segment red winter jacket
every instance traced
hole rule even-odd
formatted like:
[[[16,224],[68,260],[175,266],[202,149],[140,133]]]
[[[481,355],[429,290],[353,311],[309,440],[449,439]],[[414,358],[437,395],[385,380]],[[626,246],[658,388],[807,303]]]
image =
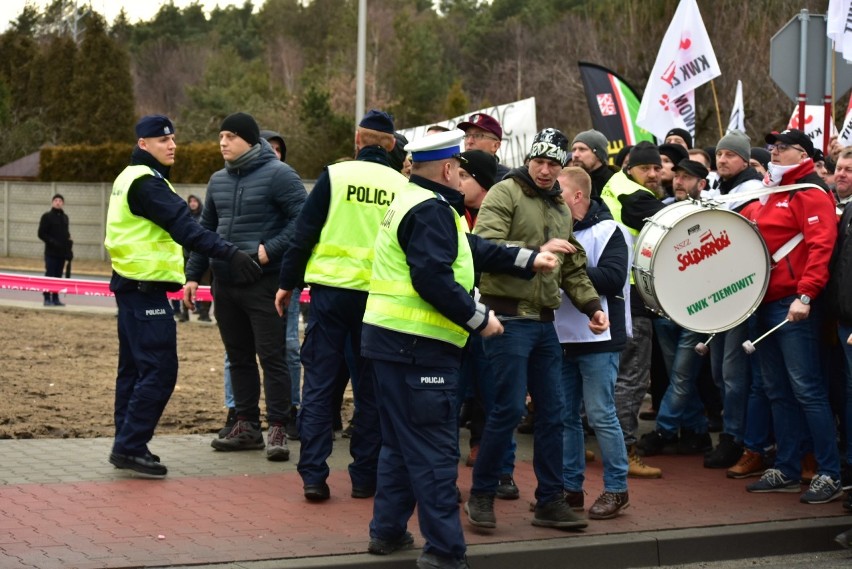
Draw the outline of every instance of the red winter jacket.
[[[822,292],[829,278],[829,264],[837,236],[836,214],[831,194],[816,188],[770,194],[766,203],[762,206],[758,200],[750,204],[740,213],[755,222],[766,243],[770,256],[801,231],[805,238],[772,269],[764,303],[771,302],[787,296],[805,294],[814,299]],[[784,180],[781,184],[800,183],[814,183],[810,176],[803,176],[794,182]]]

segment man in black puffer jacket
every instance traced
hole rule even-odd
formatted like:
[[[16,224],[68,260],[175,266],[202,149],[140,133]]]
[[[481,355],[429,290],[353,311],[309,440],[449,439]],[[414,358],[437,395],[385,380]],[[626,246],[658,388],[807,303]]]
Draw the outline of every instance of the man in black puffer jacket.
[[[223,452],[264,448],[259,415],[260,380],[256,358],[260,360],[264,375],[264,390],[269,428],[266,450],[268,460],[283,461],[290,459],[284,429],[289,418],[291,406],[291,380],[285,356],[285,320],[276,313],[274,301],[278,286],[277,279],[284,250],[293,233],[294,223],[306,198],[306,192],[299,176],[290,166],[280,161],[268,142],[260,137],[259,128],[252,115],[237,112],[225,118],[220,128],[219,143],[226,167],[214,173],[209,182],[201,222],[201,226],[215,231],[257,260],[264,272],[258,282],[241,282],[231,271],[227,263],[195,253],[191,255],[186,270],[185,302],[191,306],[195,298],[198,282],[210,263],[212,267],[216,318],[229,360],[237,420],[225,438],[212,440],[212,447]]]

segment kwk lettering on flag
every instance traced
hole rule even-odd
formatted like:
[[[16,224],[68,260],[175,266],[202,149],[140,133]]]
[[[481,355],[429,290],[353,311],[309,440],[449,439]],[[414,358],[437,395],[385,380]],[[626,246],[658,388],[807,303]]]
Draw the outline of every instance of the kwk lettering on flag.
[[[641,102],[637,118],[637,124],[662,139],[669,130],[683,122],[680,118],[682,107],[675,104],[678,99],[721,74],[720,68],[698,8],[696,0],[681,0],[663,40]]]

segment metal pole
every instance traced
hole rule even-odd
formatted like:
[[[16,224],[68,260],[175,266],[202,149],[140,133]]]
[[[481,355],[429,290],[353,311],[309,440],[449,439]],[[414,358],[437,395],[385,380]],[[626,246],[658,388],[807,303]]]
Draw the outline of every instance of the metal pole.
[[[799,86],[797,99],[798,103],[799,129],[805,131],[805,108],[807,96],[806,91],[806,74],[807,52],[807,40],[809,20],[809,13],[807,9],[800,10],[798,18],[800,22],[800,45],[799,68]]]
[[[357,54],[356,89],[356,98],[355,121],[356,127],[363,116],[365,111],[365,71],[366,49],[366,22],[367,4],[366,0],[359,0],[358,19]]]
[[[822,150],[824,155],[828,153],[829,140],[831,133],[831,127],[833,124],[832,101],[833,103],[833,83],[832,79],[833,63],[832,54],[833,56],[832,40],[825,36],[826,46],[826,60],[824,80],[824,121]]]

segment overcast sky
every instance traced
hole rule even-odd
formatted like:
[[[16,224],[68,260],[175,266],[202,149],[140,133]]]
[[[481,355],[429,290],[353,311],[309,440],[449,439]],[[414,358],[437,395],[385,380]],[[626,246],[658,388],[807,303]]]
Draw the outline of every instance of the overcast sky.
[[[169,4],[168,0],[91,0],[92,9],[104,16],[109,24],[111,25],[123,7],[131,23],[150,20],[157,12],[162,5]],[[10,21],[15,20],[22,11],[25,5],[29,3],[41,8],[50,4],[52,0],[0,0],[0,33],[8,29]],[[174,4],[181,8],[196,2],[200,3],[208,11],[217,6],[223,7],[230,5],[242,6],[245,0],[173,0]],[[254,0],[255,9],[262,5],[264,0]],[[78,5],[89,5],[89,0],[77,0]]]

